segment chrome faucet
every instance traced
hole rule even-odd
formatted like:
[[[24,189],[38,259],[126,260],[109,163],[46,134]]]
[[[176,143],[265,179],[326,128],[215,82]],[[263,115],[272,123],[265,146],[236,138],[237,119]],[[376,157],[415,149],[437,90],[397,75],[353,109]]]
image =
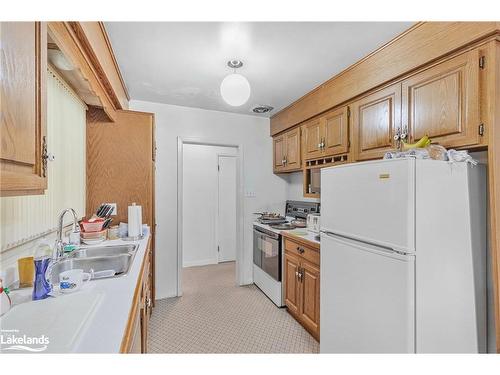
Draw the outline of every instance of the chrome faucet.
[[[75,210],[71,208],[67,208],[62,211],[59,216],[58,221],[58,226],[57,235],[53,257],[54,260],[57,260],[63,257],[64,251],[64,244],[62,240],[63,228],[63,221],[64,217],[67,212],[71,212],[73,216],[73,220],[72,231],[73,233],[78,232],[78,219]]]

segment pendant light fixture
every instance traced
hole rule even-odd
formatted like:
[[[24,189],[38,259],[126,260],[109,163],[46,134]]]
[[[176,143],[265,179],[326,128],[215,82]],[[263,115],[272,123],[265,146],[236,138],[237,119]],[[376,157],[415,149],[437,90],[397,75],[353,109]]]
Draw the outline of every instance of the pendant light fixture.
[[[230,74],[223,79],[220,86],[220,91],[221,95],[225,102],[232,106],[240,106],[246,103],[250,96],[251,90],[250,85],[248,81],[243,75],[236,73],[236,69],[237,69],[243,66],[242,61],[238,60],[230,60],[227,64],[230,68],[234,69],[234,73]]]

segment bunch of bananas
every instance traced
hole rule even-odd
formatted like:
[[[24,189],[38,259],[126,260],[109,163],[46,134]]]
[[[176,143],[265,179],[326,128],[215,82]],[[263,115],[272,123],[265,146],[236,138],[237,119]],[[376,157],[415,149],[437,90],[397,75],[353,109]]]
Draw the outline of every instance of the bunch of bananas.
[[[421,138],[421,139],[414,143],[407,143],[403,141],[402,142],[402,151],[407,151],[411,149],[418,148],[424,148],[431,144],[431,139],[426,135]]]

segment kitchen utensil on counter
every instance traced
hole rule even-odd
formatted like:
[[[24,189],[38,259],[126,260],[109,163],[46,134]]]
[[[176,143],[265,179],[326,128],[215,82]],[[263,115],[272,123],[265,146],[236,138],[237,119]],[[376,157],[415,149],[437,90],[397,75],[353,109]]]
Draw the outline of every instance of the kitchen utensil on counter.
[[[103,230],[95,232],[81,232],[81,236],[82,240],[90,240],[101,239],[105,240],[106,239],[107,231],[108,230],[104,229]]]
[[[108,235],[108,239],[111,240],[118,239],[119,237],[119,228],[118,224],[107,229]]]
[[[300,219],[294,219],[296,220],[292,220],[291,223],[293,225],[297,228],[306,228],[307,224],[306,225],[306,220]]]
[[[86,232],[94,232],[101,231],[105,221],[103,218],[91,218],[91,219],[84,221],[82,221],[83,230]]]
[[[119,237],[122,238],[127,237],[128,235],[128,224],[123,222],[120,222],[119,225]]]
[[[110,225],[113,220],[114,219],[112,219],[108,217],[105,221],[102,228],[105,229],[107,229]]]
[[[319,233],[320,231],[320,215],[316,214],[308,214],[307,217],[307,230],[308,230],[315,233]]]
[[[18,264],[19,286],[20,288],[31,287],[33,286],[33,282],[35,273],[34,264],[34,256],[28,256],[30,257],[25,257],[18,259]]]
[[[63,272],[59,274],[60,286],[60,291],[63,293],[70,293],[78,290],[86,283],[91,280],[91,273],[86,273],[81,269],[72,269]]]
[[[133,238],[137,237],[137,238],[142,236],[142,207],[138,205],[134,202],[131,206],[128,207],[128,236]]]

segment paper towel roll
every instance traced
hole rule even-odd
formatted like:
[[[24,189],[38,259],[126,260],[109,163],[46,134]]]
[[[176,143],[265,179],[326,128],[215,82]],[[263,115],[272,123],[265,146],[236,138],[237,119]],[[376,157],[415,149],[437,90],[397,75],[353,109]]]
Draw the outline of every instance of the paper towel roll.
[[[142,235],[142,207],[134,203],[130,206],[128,206],[128,237],[138,237]]]

